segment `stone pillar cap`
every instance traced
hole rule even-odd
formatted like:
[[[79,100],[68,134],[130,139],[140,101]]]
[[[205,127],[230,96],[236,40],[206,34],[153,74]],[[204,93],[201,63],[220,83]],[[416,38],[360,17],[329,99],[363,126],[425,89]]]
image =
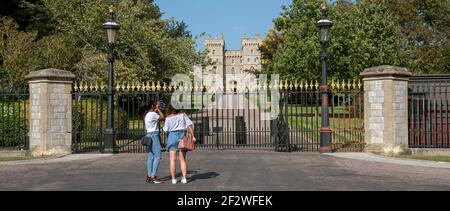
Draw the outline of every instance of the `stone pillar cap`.
[[[404,68],[393,66],[383,65],[385,66],[381,66],[369,68],[365,69],[360,75],[361,76],[364,78],[372,77],[389,76],[404,77],[408,77],[412,76],[412,73],[410,72],[405,68]]]
[[[74,79],[75,77],[75,75],[69,71],[51,68],[47,68],[49,69],[46,69],[35,71],[32,72],[25,77],[25,79],[30,80],[44,79],[53,80],[65,80],[70,81]]]

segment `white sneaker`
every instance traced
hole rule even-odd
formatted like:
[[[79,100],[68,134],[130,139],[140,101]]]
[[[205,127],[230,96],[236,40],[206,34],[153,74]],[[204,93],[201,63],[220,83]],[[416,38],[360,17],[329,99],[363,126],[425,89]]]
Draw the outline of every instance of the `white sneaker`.
[[[177,184],[177,180],[176,179],[172,179],[172,184]]]
[[[182,178],[181,182],[182,184],[186,184],[187,183],[187,179],[186,178]]]

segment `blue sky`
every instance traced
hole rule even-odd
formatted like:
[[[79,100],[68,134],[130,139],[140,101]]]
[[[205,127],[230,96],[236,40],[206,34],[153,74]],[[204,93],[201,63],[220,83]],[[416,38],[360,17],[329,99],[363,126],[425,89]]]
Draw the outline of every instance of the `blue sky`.
[[[203,32],[212,36],[219,36],[222,32],[225,36],[226,46],[227,49],[240,49],[240,42],[243,35],[253,36],[258,34],[264,39],[268,30],[273,24],[273,19],[279,16],[282,11],[280,6],[290,4],[291,0],[154,0],[164,14],[163,17],[168,18],[173,17],[177,20],[186,22],[189,26],[189,29],[194,36]],[[197,44],[199,50],[203,49],[203,39],[198,39]]]

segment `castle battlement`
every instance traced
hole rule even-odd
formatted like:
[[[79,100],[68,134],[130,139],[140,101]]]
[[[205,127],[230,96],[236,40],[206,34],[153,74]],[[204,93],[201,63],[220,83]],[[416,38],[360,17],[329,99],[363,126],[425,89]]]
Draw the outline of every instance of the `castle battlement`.
[[[244,73],[249,71],[254,72],[260,72],[262,68],[261,59],[261,53],[259,49],[260,44],[262,43],[262,39],[258,36],[252,37],[248,37],[244,36],[241,41],[241,46],[240,50],[226,50],[225,45],[225,40],[223,35],[218,37],[206,36],[205,39],[205,48],[208,53],[208,57],[215,63],[205,68],[207,72],[213,72],[217,74],[224,75],[229,74]]]

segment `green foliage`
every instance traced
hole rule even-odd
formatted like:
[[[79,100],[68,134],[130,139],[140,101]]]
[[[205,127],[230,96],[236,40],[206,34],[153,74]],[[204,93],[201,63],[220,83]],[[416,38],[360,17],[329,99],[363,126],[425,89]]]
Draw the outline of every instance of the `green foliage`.
[[[177,73],[184,73],[189,72],[194,64],[203,63],[205,56],[195,51],[195,43],[185,23],[171,19],[165,20],[161,18],[161,13],[153,1],[143,0],[81,0],[17,0],[14,4],[16,12],[7,13],[13,17],[0,17],[0,72],[2,81],[13,84],[25,84],[23,77],[32,71],[50,67],[68,70],[74,72],[79,81],[106,81],[108,67],[106,62],[105,35],[101,25],[109,18],[107,13],[109,4],[115,6],[117,22],[121,25],[118,42],[113,52],[116,58],[115,71],[117,81],[126,82],[141,80],[145,81],[159,79],[169,79]]]
[[[19,26],[11,17],[0,17],[0,58],[3,74],[1,75],[0,82],[5,82],[12,85],[25,85],[24,78],[30,71],[36,69],[36,60],[33,55],[33,49],[35,46],[36,33],[27,33],[19,30]]]
[[[106,128],[107,104],[106,100],[101,101],[97,99],[91,98],[86,98],[80,100],[74,99],[73,105],[73,126],[74,130],[82,132],[80,137],[82,142],[88,142],[95,141],[100,138],[102,133],[102,129]],[[120,131],[125,131],[128,127],[128,115],[126,111],[116,105],[114,112],[114,122],[115,130]]]
[[[450,1],[428,0],[361,0],[357,1],[337,0],[329,9],[330,18],[334,23],[331,32],[331,39],[327,50],[328,56],[328,69],[329,77],[336,79],[350,79],[359,77],[360,72],[366,68],[381,65],[394,65],[406,67],[414,73],[450,73],[448,66],[448,40],[450,33]],[[279,73],[284,79],[297,79],[316,80],[320,78],[320,46],[318,36],[318,31],[315,25],[320,18],[319,5],[324,1],[316,0],[293,0],[291,5],[284,7],[281,16],[275,20],[275,30],[281,34],[282,44],[276,47],[275,53],[266,53],[269,59],[264,71],[271,73]],[[272,43],[271,31],[263,43]],[[262,50],[263,56],[266,52]]]
[[[450,0],[387,0],[386,3],[390,12],[397,18],[399,26],[402,32],[407,37],[404,47],[410,51],[408,58],[409,63],[408,68],[414,73],[424,74],[439,73],[450,73],[450,69],[445,68],[446,48],[449,44],[450,30]]]
[[[346,38],[342,37],[341,42],[349,45],[349,49],[348,54],[350,62],[347,69],[354,77],[358,76],[360,72],[366,68],[383,65],[407,66],[405,60],[406,52],[401,43],[405,40],[397,24],[397,20],[390,14],[384,0],[361,0],[356,5],[352,14],[347,17],[351,20],[350,34]],[[334,47],[340,48],[341,43],[333,43]],[[339,58],[335,58],[330,60],[339,62]],[[336,70],[343,73],[344,69]],[[330,55],[333,55],[333,50]]]
[[[317,79],[321,75],[316,73],[320,70],[318,55],[320,51],[320,45],[318,41],[318,36],[316,27],[316,23],[320,16],[319,6],[323,3],[321,0],[294,0],[290,6],[291,7],[285,7],[282,16],[275,21],[276,30],[281,32],[283,39],[283,43],[278,49],[273,59],[273,71],[280,74],[283,79],[294,79],[298,78],[307,79]]]

